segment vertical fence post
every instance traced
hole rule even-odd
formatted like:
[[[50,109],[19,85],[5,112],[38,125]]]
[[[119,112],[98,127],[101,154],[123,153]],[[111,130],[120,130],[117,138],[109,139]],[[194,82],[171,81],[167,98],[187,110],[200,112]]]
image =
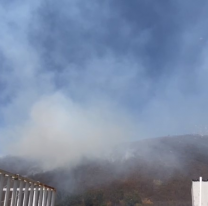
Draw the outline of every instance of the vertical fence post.
[[[5,176],[4,174],[0,174],[0,204],[1,206],[2,197],[4,184]]]
[[[23,179],[21,182],[20,180],[20,185],[19,189],[18,196],[17,206],[22,206],[23,205],[22,201],[23,197],[23,190],[22,192],[23,188],[23,183],[24,185]]]
[[[29,202],[28,206],[32,206],[33,200],[34,190],[34,186],[31,182],[30,191]]]
[[[9,202],[10,189],[11,181],[11,177],[8,176],[7,181],[6,193],[5,194],[4,206],[8,206]]]
[[[200,182],[199,187],[199,206],[201,206],[202,200],[202,177],[199,178],[199,184]]]
[[[40,190],[39,197],[38,206],[42,206],[43,200],[43,187],[41,185]]]
[[[44,187],[43,192],[43,202],[42,206],[46,206],[47,202],[47,189],[48,188]]]
[[[50,206],[51,200],[51,195],[52,191],[50,189],[48,192],[47,205],[45,206]]]
[[[55,195],[56,195],[55,191],[52,191],[52,195],[51,206],[54,206],[55,204]]]
[[[38,194],[38,190],[39,188],[37,184],[34,191],[33,204],[33,206],[37,206]]]
[[[26,184],[24,193],[23,206],[27,206],[28,202],[28,192],[29,184],[27,181]]]
[[[13,190],[12,193],[11,206],[15,206],[16,197],[17,193],[16,195],[17,189],[17,185],[18,181],[19,180],[15,179],[14,180]]]

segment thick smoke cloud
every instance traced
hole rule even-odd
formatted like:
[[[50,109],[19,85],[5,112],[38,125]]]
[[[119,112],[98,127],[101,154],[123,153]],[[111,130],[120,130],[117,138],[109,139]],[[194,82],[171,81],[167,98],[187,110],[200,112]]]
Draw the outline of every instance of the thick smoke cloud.
[[[172,0],[166,1],[134,0],[130,2],[121,0],[105,1],[65,1],[61,3],[52,0],[44,1],[40,0],[32,3],[24,1],[0,1],[1,26],[0,35],[0,129],[1,153],[22,155],[40,159],[47,167],[64,164],[68,161],[74,164],[84,156],[91,157],[100,157],[104,150],[118,143],[148,137],[189,133],[207,133],[206,124],[208,117],[206,110],[208,101],[207,94],[207,37],[208,5],[206,1],[178,1]]]
[[[56,93],[51,96],[44,97],[34,104],[31,110],[30,119],[25,125],[15,131],[17,135],[21,137],[20,143],[15,144],[14,150],[18,155],[25,156],[32,158],[38,158],[40,162],[44,163],[45,168],[67,165],[69,162],[71,166],[75,164],[84,157],[89,159],[93,158],[104,157],[111,146],[116,144],[120,141],[126,140],[126,137],[132,137],[132,125],[124,119],[122,115],[114,110],[114,112],[108,110],[106,105],[102,108],[95,105],[87,106],[80,106],[79,103],[75,103],[61,94]]]

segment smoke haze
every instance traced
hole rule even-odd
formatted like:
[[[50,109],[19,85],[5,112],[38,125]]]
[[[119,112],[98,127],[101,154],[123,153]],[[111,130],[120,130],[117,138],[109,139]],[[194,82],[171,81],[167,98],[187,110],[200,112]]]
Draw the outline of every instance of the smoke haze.
[[[202,0],[198,1],[133,0],[129,2],[121,0],[101,1],[89,0],[69,1],[65,0],[60,3],[53,0],[29,2],[25,1],[4,1],[0,2],[1,29],[0,34],[0,143],[1,154],[12,154],[40,159],[46,168],[60,166],[68,163],[75,164],[84,156],[91,158],[102,157],[105,151],[117,144],[142,138],[191,133],[207,133],[207,123],[208,119],[207,108],[208,102],[207,91],[208,85],[207,54],[208,50],[207,39],[208,3]]]

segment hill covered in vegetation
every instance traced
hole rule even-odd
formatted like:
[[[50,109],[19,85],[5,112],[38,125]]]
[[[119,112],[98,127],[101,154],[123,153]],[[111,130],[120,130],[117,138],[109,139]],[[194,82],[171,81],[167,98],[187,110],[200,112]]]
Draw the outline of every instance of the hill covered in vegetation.
[[[75,167],[71,168],[67,166],[64,168],[58,168],[55,170],[43,172],[36,164],[28,161],[13,157],[5,157],[0,159],[0,167],[11,172],[24,174],[32,178],[53,186],[57,188],[57,206],[124,206],[153,205],[158,206],[162,205],[191,206],[191,180],[199,178],[201,175],[204,179],[208,179],[208,136],[192,135],[182,135],[184,136],[166,137],[150,139],[146,139],[120,146],[114,150],[108,158],[100,160],[95,160],[84,159],[80,164]]]

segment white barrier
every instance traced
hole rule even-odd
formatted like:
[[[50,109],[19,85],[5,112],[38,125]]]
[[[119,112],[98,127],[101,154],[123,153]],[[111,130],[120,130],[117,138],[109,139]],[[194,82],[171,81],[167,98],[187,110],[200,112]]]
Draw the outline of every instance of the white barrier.
[[[55,202],[55,198],[56,192],[55,188],[48,186],[36,181],[17,175],[7,172],[3,170],[0,170],[0,206],[54,206]]]
[[[208,204],[208,181],[202,180],[202,177],[200,177],[199,180],[193,180],[192,183],[192,206],[207,206]]]

